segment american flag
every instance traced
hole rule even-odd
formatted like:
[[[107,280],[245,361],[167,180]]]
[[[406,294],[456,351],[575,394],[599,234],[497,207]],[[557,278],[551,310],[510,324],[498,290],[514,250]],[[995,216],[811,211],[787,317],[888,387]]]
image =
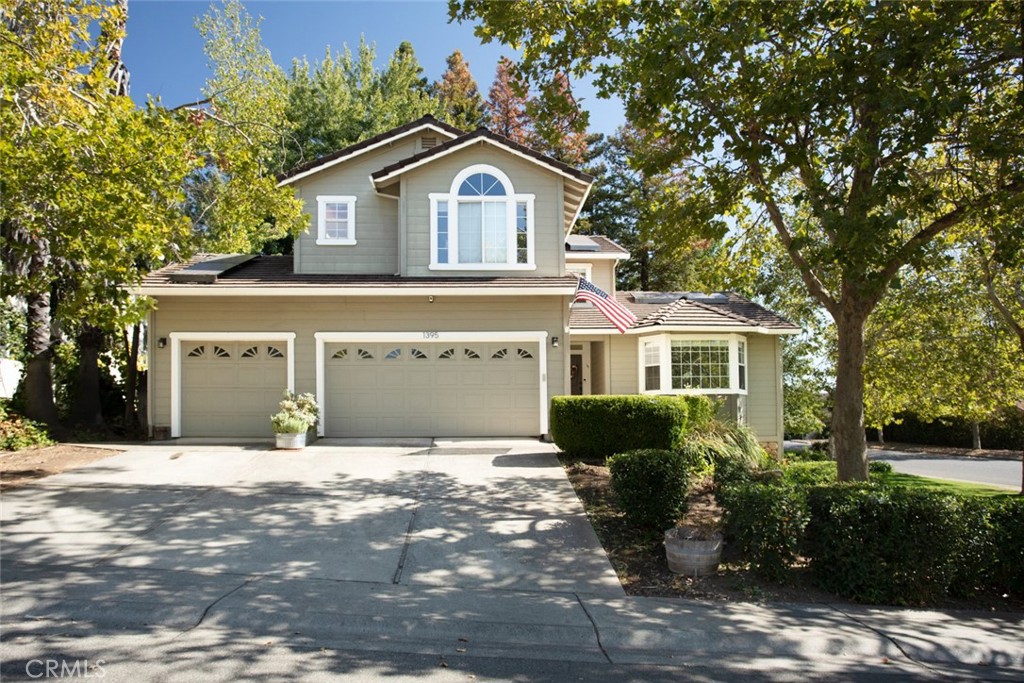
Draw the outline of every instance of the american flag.
[[[584,278],[580,276],[575,296],[574,301],[586,301],[594,304],[597,309],[623,334],[638,318],[630,311],[620,304],[611,296]]]

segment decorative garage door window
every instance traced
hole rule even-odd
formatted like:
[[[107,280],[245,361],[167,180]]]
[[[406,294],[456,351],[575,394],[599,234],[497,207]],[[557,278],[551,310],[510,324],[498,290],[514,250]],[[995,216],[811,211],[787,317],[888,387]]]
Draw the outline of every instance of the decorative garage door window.
[[[385,360],[400,360],[402,356],[402,352],[401,348],[394,348],[385,354]]]
[[[224,348],[220,346],[214,345],[214,356],[217,358],[231,358],[231,353]]]
[[[334,352],[331,356],[332,360],[344,360],[348,358],[348,348],[341,348]]]
[[[191,349],[187,355],[192,358],[199,358],[205,355],[205,345],[200,345]]]
[[[532,353],[527,350],[522,348],[517,348],[517,354],[520,359],[531,359],[534,357]]]

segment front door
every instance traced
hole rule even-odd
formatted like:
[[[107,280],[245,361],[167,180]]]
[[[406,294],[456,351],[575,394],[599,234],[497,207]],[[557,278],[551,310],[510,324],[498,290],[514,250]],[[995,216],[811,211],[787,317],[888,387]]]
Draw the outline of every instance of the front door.
[[[570,387],[572,395],[583,395],[583,355],[574,353],[570,355]]]

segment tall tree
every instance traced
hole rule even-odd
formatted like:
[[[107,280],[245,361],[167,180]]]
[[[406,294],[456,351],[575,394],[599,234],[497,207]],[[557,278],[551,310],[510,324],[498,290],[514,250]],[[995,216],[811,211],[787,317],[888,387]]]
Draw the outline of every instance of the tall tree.
[[[533,123],[530,146],[542,151],[559,160],[571,165],[578,166],[584,162],[587,152],[587,113],[581,109],[574,96],[569,78],[562,71],[556,71],[549,80],[541,85],[540,92],[541,99],[530,100],[527,104],[527,114]]]
[[[630,251],[632,257],[617,268],[618,285],[623,289],[658,290],[705,290],[717,288],[720,272],[712,263],[721,250],[712,240],[695,238],[677,229],[677,222],[686,211],[690,199],[685,176],[671,172],[650,174],[636,168],[634,159],[643,155],[647,138],[630,126],[623,126],[612,136],[599,139],[593,148],[590,170],[597,178],[583,213],[586,232],[608,236]]]
[[[441,107],[443,120],[460,129],[469,131],[484,125],[485,119],[484,103],[478,89],[477,84],[470,71],[468,62],[464,58],[460,50],[456,49],[446,60],[446,68],[441,77],[433,86],[433,94],[439,101]]]
[[[836,322],[838,342],[832,437],[841,480],[867,479],[863,395],[866,321],[901,268],[910,263],[923,265],[931,241],[980,210],[1024,192],[1024,82],[1018,74],[1023,36],[1018,3],[990,2],[918,4],[853,2],[841,3],[592,3],[496,4],[480,0],[451,1],[452,18],[481,20],[477,34],[523,47],[522,71],[536,80],[557,73],[596,72],[599,94],[622,96],[630,120],[655,135],[670,134],[672,145],[647,159],[650,168],[663,170],[690,158],[699,168],[703,196],[723,211],[744,202],[762,206],[808,291]],[[798,220],[805,206],[811,220]]]
[[[189,226],[179,212],[181,180],[196,163],[191,152],[196,130],[176,115],[157,108],[137,109],[110,77],[119,75],[117,53],[109,48],[119,43],[125,20],[125,4],[16,2],[5,5],[0,30],[0,72],[2,80],[0,155],[3,159],[0,243],[4,256],[3,296],[21,296],[27,304],[26,367],[23,383],[26,415],[58,428],[58,417],[53,394],[52,360],[55,322],[58,318],[52,293],[59,290],[64,320],[80,320],[99,328],[102,315],[119,309],[128,299],[120,285],[133,283],[141,275],[128,249],[154,256],[182,240]]]
[[[404,124],[428,114],[441,116],[440,105],[435,97],[430,94],[427,81],[423,74],[424,70],[415,55],[413,47],[407,40],[398,46],[380,75],[380,84],[379,91],[371,109],[371,125],[368,135],[373,135]]]
[[[305,225],[300,203],[289,188],[277,188],[276,175],[282,168],[288,129],[286,116],[287,86],[284,74],[262,42],[258,26],[239,0],[228,0],[222,8],[212,7],[196,22],[212,72],[203,92],[205,107],[191,106],[195,121],[204,125],[209,147],[201,152],[204,163],[202,170],[190,177],[188,206],[199,247],[205,251],[256,253],[267,242],[295,233]]]
[[[517,83],[514,73],[514,63],[503,55],[497,65],[495,79],[490,89],[486,106],[489,129],[519,144],[528,144],[531,136],[527,107],[529,100],[526,94],[525,87]]]

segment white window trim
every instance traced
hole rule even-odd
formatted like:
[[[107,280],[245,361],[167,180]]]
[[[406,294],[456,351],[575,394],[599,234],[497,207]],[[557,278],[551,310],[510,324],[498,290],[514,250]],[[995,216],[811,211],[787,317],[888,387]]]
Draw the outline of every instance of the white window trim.
[[[593,282],[592,272],[593,270],[593,264],[588,262],[572,263],[567,262],[565,265],[566,274],[572,274],[577,271],[572,270],[573,268],[577,269],[581,269],[584,271],[583,276],[589,281]]]
[[[485,164],[475,164],[465,168],[455,176],[448,193],[430,193],[428,197],[430,202],[430,261],[428,266],[429,270],[474,271],[498,270],[505,271],[536,271],[535,245],[534,194],[516,194],[508,176],[498,168]],[[498,179],[505,189],[507,244],[506,263],[458,263],[458,191],[462,183],[470,176],[477,173],[487,173]],[[443,202],[448,204],[448,263],[438,263],[437,258],[437,206]],[[527,212],[527,238],[528,244],[527,263],[517,263],[516,208],[519,203],[525,203]]]
[[[182,359],[181,342],[211,341],[286,341],[287,351],[286,363],[287,369],[286,388],[290,391],[294,391],[295,362],[294,345],[296,334],[292,332],[173,332],[169,334],[171,351],[171,438],[179,438],[181,434],[182,373],[181,368]]]
[[[318,208],[317,233],[316,245],[331,245],[350,246],[356,244],[356,228],[355,205],[358,197],[351,195],[320,195],[316,197]],[[342,203],[347,204],[349,235],[347,239],[331,239],[326,236],[326,208],[328,203]]]
[[[548,424],[547,331],[466,332],[429,330],[412,332],[316,332],[314,336],[316,341],[316,393],[321,415],[317,428],[319,437],[325,435],[327,418],[325,365],[326,359],[326,343],[351,342],[443,343],[450,342],[533,342],[538,344],[539,398],[538,433],[543,435],[548,433]]]
[[[749,369],[750,363],[749,342],[744,335],[734,334],[664,334],[638,337],[638,385],[641,394],[662,395],[724,395],[728,394],[747,395],[749,391]],[[672,388],[671,373],[671,342],[684,341],[729,341],[729,387],[717,389],[702,389],[698,388],[678,389]],[[658,343],[660,355],[660,384],[662,388],[658,390],[647,390],[646,385],[645,358],[644,349],[646,343]],[[746,376],[747,374],[746,389],[739,389],[738,343],[742,341],[745,345]]]

